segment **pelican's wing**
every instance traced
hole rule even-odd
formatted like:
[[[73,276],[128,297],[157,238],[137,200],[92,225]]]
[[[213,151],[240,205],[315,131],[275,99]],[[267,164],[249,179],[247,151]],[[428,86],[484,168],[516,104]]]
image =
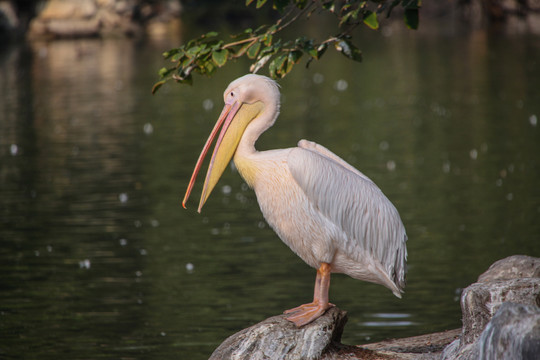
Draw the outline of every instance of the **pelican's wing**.
[[[339,157],[324,147],[315,143],[302,140],[297,148],[293,149],[289,154],[287,161],[292,176],[305,193],[312,205],[339,228],[343,230],[344,235],[342,239],[333,239],[339,242],[339,247],[345,252],[358,261],[363,254],[369,254],[374,259],[380,262],[396,285],[400,288],[404,287],[406,251],[405,243],[407,239],[404,226],[396,209],[377,186],[366,176]]]
[[[309,150],[313,151],[330,159],[334,161],[368,181],[372,182],[372,180],[362,173],[357,169],[352,166],[335,154],[323,146],[314,142],[303,139],[298,142],[298,147]]]

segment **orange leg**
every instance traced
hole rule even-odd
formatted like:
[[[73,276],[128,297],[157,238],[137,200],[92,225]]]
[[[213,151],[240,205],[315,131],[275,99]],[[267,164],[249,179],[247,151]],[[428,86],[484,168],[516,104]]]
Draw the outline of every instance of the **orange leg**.
[[[313,321],[322,315],[323,315],[326,310],[334,305],[329,303],[329,297],[328,295],[330,283],[331,265],[327,263],[322,263],[320,267],[317,271],[316,281],[315,282],[313,302],[301,305],[295,308],[285,311],[286,314],[293,314],[285,319],[294,323],[298,328]]]

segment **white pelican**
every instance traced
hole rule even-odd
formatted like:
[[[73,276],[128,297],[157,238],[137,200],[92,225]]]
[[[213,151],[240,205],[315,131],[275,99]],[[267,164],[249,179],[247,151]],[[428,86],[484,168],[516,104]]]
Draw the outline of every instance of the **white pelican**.
[[[198,208],[199,212],[233,156],[235,165],[243,179],[255,192],[261,210],[267,222],[284,242],[309,265],[317,270],[313,302],[286,311],[288,320],[300,327],[313,321],[331,307],[328,296],[331,273],[343,273],[357,279],[384,285],[400,298],[405,283],[406,261],[406,232],[397,210],[377,186],[366,176],[323,146],[306,140],[301,140],[297,147],[259,152],[255,148],[255,143],[261,134],[272,126],[278,116],[280,108],[280,95],[277,84],[272,80],[261,75],[248,74],[233,81],[224,92],[225,106],[199,157],[183,201],[184,208],[204,158],[213,140],[221,128],[209,166]]]

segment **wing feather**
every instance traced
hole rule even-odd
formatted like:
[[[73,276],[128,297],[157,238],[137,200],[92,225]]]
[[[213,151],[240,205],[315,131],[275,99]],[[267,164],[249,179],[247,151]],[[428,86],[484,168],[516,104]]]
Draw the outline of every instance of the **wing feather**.
[[[297,148],[290,152],[287,161],[291,174],[310,201],[323,215],[343,231],[342,239],[334,239],[337,243],[341,250],[357,261],[361,261],[362,256],[368,254],[382,265],[391,279],[400,289],[404,287],[404,282],[407,252],[405,243],[407,239],[404,226],[395,207],[375,184],[366,176],[339,157],[324,147],[315,143],[302,140]]]

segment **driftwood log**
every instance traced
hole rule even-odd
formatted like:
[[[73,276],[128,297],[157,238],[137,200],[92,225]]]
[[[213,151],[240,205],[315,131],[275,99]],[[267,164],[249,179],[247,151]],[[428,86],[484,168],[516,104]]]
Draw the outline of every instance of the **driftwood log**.
[[[336,307],[331,308],[321,317],[312,323],[300,328],[286,320],[284,315],[274,316],[235,334],[226,339],[211,355],[210,360],[258,360],[319,359],[323,360],[402,359],[432,360],[437,359],[451,360],[494,359],[537,359],[540,349],[540,259],[526,256],[513,256],[494,263],[485,273],[480,276],[478,282],[471,285],[464,290],[461,299],[464,328],[409,338],[397,339],[359,346],[345,345],[340,343],[347,317],[346,312]]]

